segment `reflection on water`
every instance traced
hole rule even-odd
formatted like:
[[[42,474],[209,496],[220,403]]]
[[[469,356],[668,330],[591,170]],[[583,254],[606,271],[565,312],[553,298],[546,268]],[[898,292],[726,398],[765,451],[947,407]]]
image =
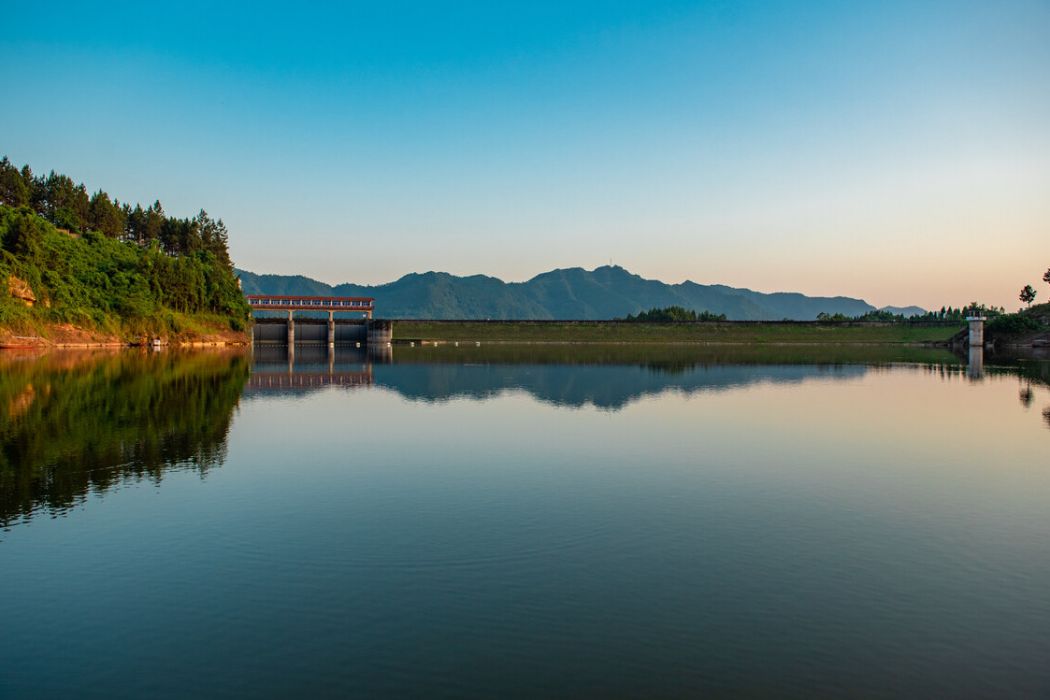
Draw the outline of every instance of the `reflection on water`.
[[[1042,697],[1050,686],[1050,476],[1050,363],[1033,357],[967,356],[920,348],[426,347],[367,352],[300,348],[292,358],[276,347],[241,353],[0,354],[0,565],[1,697],[453,696],[458,697]]]
[[[381,387],[408,399],[427,402],[491,398],[519,390],[552,405],[620,410],[636,400],[669,392],[685,394],[738,389],[759,383],[789,384],[812,380],[858,380],[869,374],[907,367],[948,380],[966,378],[978,382],[986,377],[984,349],[972,348],[964,360],[945,350],[916,348],[813,348],[783,347],[699,348],[684,346],[464,346],[396,348],[378,347],[365,349],[304,347],[293,354],[280,347],[256,347],[254,352],[150,353],[133,352],[24,354],[0,353],[0,526],[41,509],[56,514],[82,501],[88,492],[100,493],[130,478],[160,480],[167,469],[183,467],[203,472],[222,463],[232,416],[242,391],[247,398],[304,395],[328,387],[356,388]],[[1050,363],[1039,358],[994,357],[988,376],[1015,376],[1020,380],[1019,399],[1023,408],[1032,409],[1037,397],[1033,386],[1050,386]],[[1050,428],[1050,405],[1039,408]]]
[[[180,466],[202,472],[223,463],[231,417],[249,373],[249,359],[242,353],[150,354],[138,352],[69,352],[43,355],[0,353],[0,526],[39,510],[57,514],[82,501],[89,492],[101,493],[129,479],[161,480],[166,469]]]
[[[642,397],[673,391],[685,393],[724,390],[763,382],[792,383],[812,379],[850,379],[902,362],[922,362],[937,371],[962,371],[963,365],[948,351],[917,348],[796,348],[788,347],[715,349],[668,345],[638,347],[626,345],[534,346],[495,345],[480,347],[439,346],[385,348],[362,350],[340,348],[334,352],[318,347],[300,347],[293,356],[280,347],[256,348],[248,395],[273,393],[302,394],[329,386],[358,387],[377,386],[394,391],[408,399],[439,402],[459,398],[485,399],[513,390],[524,391],[541,401],[557,405],[579,407],[590,405],[615,411]]]
[[[984,348],[978,345],[972,346],[968,349],[968,360],[967,364],[968,376],[974,379],[979,379],[983,377],[984,371]]]
[[[934,374],[945,381],[964,379],[979,382],[986,377],[984,348],[971,348],[964,357],[945,349],[883,346],[781,346],[701,347],[682,345],[577,345],[492,345],[479,348],[447,344],[436,346],[331,350],[314,346],[299,347],[293,355],[280,347],[257,347],[253,354],[253,369],[246,395],[302,395],[330,386],[353,388],[377,386],[390,389],[407,399],[438,402],[461,398],[484,399],[517,390],[554,405],[620,410],[635,400],[671,391],[685,393],[726,390],[762,383],[795,383],[815,379],[838,380],[858,379],[871,373],[908,370]],[[992,354],[989,376],[1017,376],[1029,387],[1034,383],[1050,386],[1050,359],[1037,355]],[[1035,395],[1022,387],[1022,404],[1030,405]]]

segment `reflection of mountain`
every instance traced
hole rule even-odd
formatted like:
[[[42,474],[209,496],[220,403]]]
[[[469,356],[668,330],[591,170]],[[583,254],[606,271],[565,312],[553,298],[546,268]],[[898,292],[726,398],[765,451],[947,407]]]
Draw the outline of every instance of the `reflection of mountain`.
[[[538,400],[558,405],[577,407],[593,405],[599,408],[617,410],[642,397],[673,391],[689,394],[698,392],[727,390],[765,382],[795,383],[814,378],[848,379],[863,376],[868,368],[861,365],[728,365],[702,366],[671,372],[643,366],[605,365],[395,365],[375,368],[375,384],[392,389],[412,400],[439,401],[457,398],[486,399],[508,390],[524,390]]]
[[[845,379],[861,377],[877,363],[905,361],[955,362],[951,353],[905,348],[888,351],[884,349],[744,348],[722,349],[668,345],[654,346],[493,346],[486,348],[398,348],[379,364],[363,351],[340,350],[331,356],[319,348],[300,348],[291,360],[284,349],[257,348],[248,394],[303,394],[323,387],[375,385],[390,389],[411,400],[442,401],[457,398],[485,399],[509,391],[524,391],[543,402],[574,407],[589,405],[616,410],[639,398],[671,391],[687,393],[726,390],[765,382],[795,383],[811,379]]]
[[[249,359],[243,354],[216,353],[182,354],[124,352],[112,353],[57,353],[34,357],[0,353],[0,526],[40,509],[60,511],[81,502],[90,491],[103,491],[129,478],[161,479],[165,470],[182,467],[204,471],[223,462],[232,414],[248,377]]]

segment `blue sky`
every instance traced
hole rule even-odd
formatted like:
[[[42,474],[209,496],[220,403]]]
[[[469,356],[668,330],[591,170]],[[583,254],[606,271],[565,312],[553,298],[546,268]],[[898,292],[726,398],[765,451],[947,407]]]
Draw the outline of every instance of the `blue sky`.
[[[876,304],[957,304],[977,299],[1015,307],[1017,288],[1040,277],[1050,260],[1050,5],[1046,2],[743,2],[371,3],[366,4],[210,3],[24,3],[5,9],[0,61],[5,107],[0,113],[0,151],[40,172],[54,168],[127,201],[161,200],[169,212],[187,216],[202,207],[227,221],[236,263],[257,272],[302,273],[327,281],[379,282],[429,269],[521,280],[553,267],[594,266],[612,261],[647,277],[863,297]]]

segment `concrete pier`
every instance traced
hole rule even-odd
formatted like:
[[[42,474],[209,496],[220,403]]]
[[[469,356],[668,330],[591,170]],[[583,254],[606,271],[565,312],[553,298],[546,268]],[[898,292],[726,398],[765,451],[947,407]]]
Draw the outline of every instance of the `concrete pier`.
[[[984,325],[986,318],[979,316],[971,316],[966,319],[969,325],[968,343],[970,347],[984,347]]]
[[[290,347],[294,347],[295,343],[295,323],[292,310],[288,310],[287,327],[287,345]]]
[[[335,327],[334,312],[330,311],[328,317],[328,347],[333,348],[335,344]]]
[[[387,345],[391,343],[393,335],[393,323],[388,320],[373,320],[371,319],[367,321],[367,341],[369,345]]]

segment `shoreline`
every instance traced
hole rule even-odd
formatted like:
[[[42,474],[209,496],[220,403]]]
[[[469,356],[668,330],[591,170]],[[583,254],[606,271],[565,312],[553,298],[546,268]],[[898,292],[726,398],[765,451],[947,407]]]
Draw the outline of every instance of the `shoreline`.
[[[29,344],[21,344],[6,342],[0,342],[0,350],[42,350],[57,349],[61,350],[76,349],[127,349],[156,347],[165,348],[247,347],[252,344],[247,341],[189,341],[170,343],[164,343],[157,346],[148,343],[130,342],[67,343],[45,342]]]
[[[0,330],[0,350],[69,349],[119,349],[154,346],[152,341],[144,338],[122,339],[117,336],[75,327],[64,326],[47,328],[54,335],[24,335]],[[213,347],[246,346],[252,344],[249,333],[229,331],[217,331],[206,335],[180,334],[162,339],[159,347]]]
[[[393,320],[394,331],[392,343],[397,346],[472,345],[476,344],[517,346],[581,346],[596,345],[712,347],[880,347],[957,348],[965,346],[965,326],[954,324],[893,324],[859,323],[828,324],[816,321],[736,321],[669,323],[637,323],[618,321],[549,321]],[[0,350],[65,349],[116,349],[154,346],[152,338],[122,338],[116,335],[63,324],[48,326],[42,334],[27,335],[0,328]],[[253,341],[253,331],[214,330],[210,332],[187,332],[159,337],[161,348],[209,348],[283,344]],[[1047,341],[1034,338],[1032,344],[1011,342],[1005,338],[996,343],[1000,348],[1040,348]],[[303,345],[325,345],[317,342]]]

